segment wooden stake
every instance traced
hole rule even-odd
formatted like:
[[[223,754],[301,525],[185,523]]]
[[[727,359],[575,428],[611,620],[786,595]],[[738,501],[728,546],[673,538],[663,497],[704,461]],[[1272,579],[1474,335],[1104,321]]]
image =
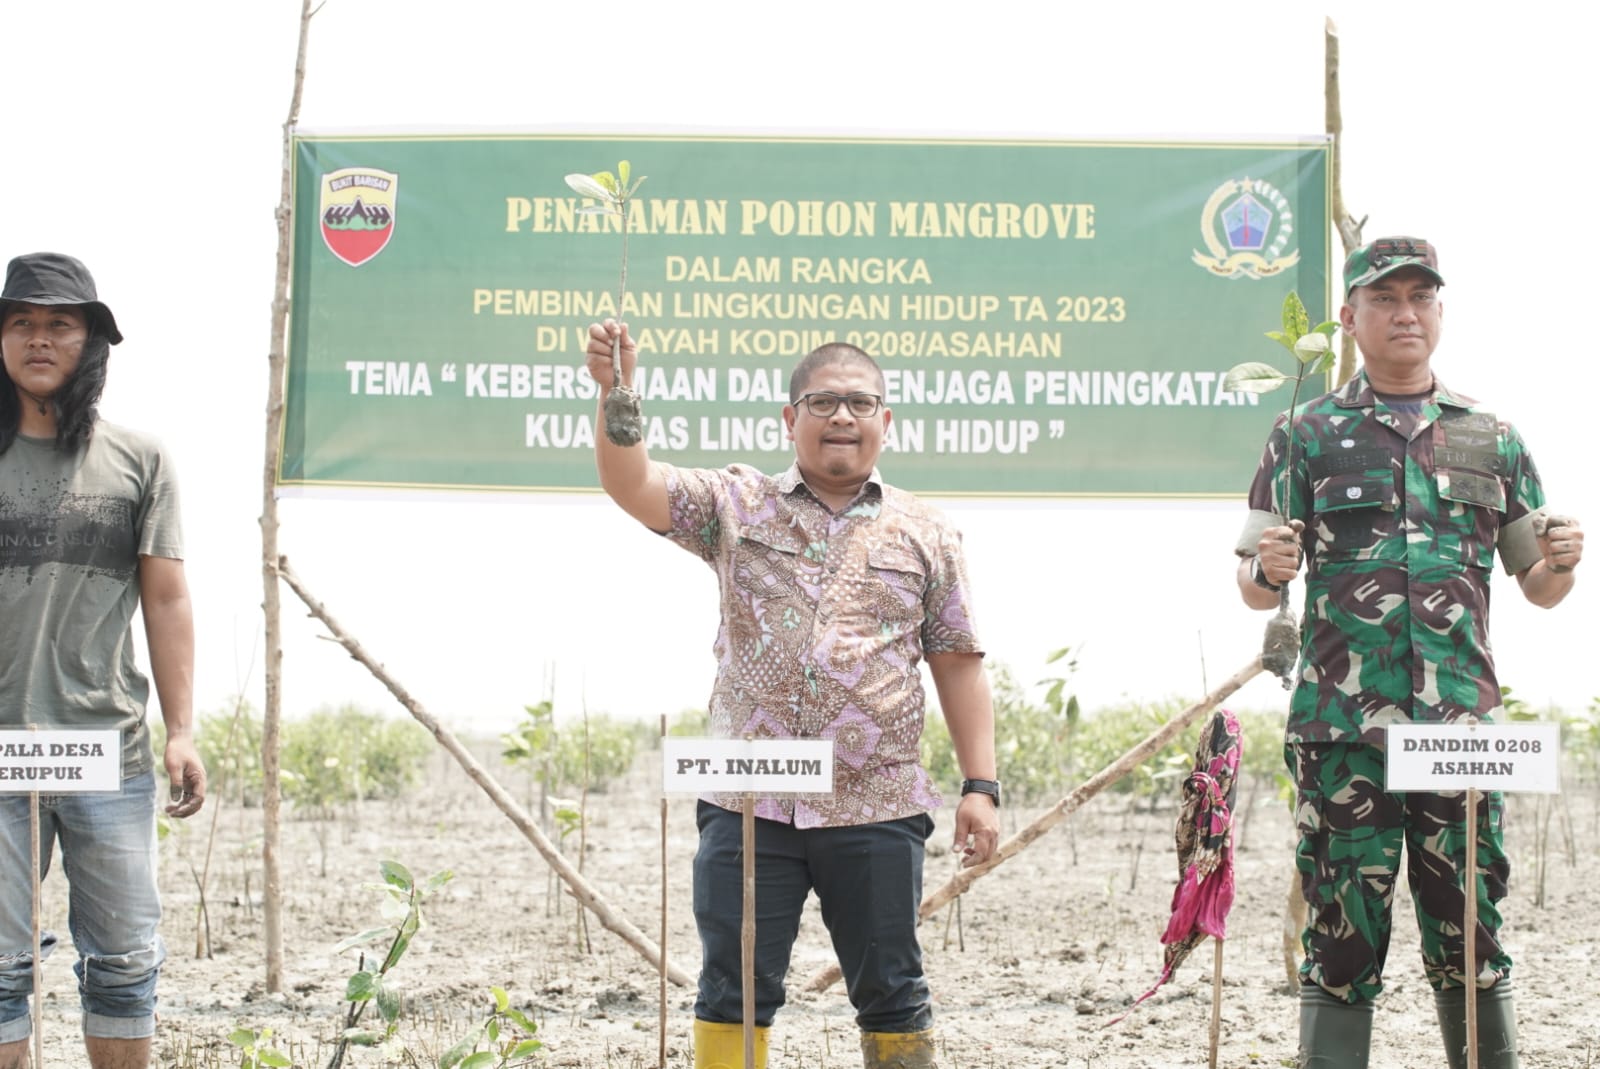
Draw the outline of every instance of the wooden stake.
[[[42,1012],[43,982],[41,952],[41,880],[39,860],[41,849],[41,836],[38,791],[30,792],[30,838],[31,846],[30,865],[32,876],[32,954],[34,1066],[38,1069],[43,1069],[42,1044]],[[31,724],[29,730],[37,730]]]
[[[659,1020],[658,1069],[666,1069],[667,1023],[667,991],[668,883],[668,801],[664,792],[660,804],[661,827],[660,834],[661,887],[659,945],[661,949],[658,992]],[[663,713],[660,718],[660,737],[664,740],[667,735],[667,717]]]
[[[1222,939],[1213,937],[1214,947],[1214,967],[1212,1008],[1210,1028],[1209,1069],[1217,1069],[1220,1034],[1220,1018],[1222,997],[1224,943]]]
[[[755,1067],[755,1007],[754,984],[755,958],[755,796],[747,792],[742,799],[743,894],[741,933],[742,1012],[743,1066]]]
[[[1478,1069],[1476,929],[1478,925],[1477,868],[1477,824],[1478,790],[1469,787],[1466,793],[1465,829],[1466,837],[1464,950],[1465,994],[1465,1016],[1467,1069]]]

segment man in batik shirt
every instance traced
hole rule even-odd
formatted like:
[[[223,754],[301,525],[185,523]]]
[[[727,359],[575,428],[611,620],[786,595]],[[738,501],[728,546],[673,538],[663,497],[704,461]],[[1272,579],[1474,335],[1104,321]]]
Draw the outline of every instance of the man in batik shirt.
[[[783,982],[807,894],[815,889],[855,1008],[867,1069],[916,1069],[933,1066],[932,1013],[916,932],[924,847],[940,797],[918,758],[925,702],[918,664],[927,661],[963,774],[962,795],[955,817],[955,847],[971,865],[991,858],[999,837],[992,701],[974,628],[960,536],[937,511],[883,481],[875,467],[892,414],[883,404],[884,379],[872,357],[854,346],[833,343],[808,354],[794,369],[783,417],[797,460],[776,477],[739,464],[723,469],[685,469],[650,461],[643,444],[620,447],[596,431],[597,464],[603,489],[630,515],[704,559],[719,576],[722,620],[714,647],[719,666],[708,709],[714,733],[729,738],[824,738],[835,743],[835,790],[831,796],[758,798],[756,810],[757,927],[755,957],[756,1062],[765,1064],[766,1032],[784,999]],[[743,1063],[740,931],[742,898],[740,795],[704,797],[696,814],[701,838],[694,865],[694,908],[704,952],[695,1017],[696,1069],[740,1069]],[[631,385],[637,352],[626,328],[609,321],[590,327],[587,370],[600,386],[599,425],[613,381],[612,344],[619,341],[622,384]]]
[[[1301,974],[1300,1065],[1325,1069],[1367,1066],[1374,999],[1379,994],[1402,843],[1421,932],[1422,952],[1452,1067],[1465,1066],[1465,984],[1479,988],[1479,1043],[1485,1069],[1516,1065],[1509,959],[1498,933],[1509,868],[1502,842],[1500,796],[1490,793],[1474,834],[1479,868],[1476,977],[1464,976],[1464,792],[1387,794],[1383,779],[1385,728],[1392,723],[1489,718],[1502,704],[1489,641],[1489,582],[1495,550],[1530,602],[1551,608],[1569,593],[1583,548],[1577,521],[1547,514],[1537,470],[1517,430],[1481,404],[1445,386],[1430,369],[1442,322],[1441,277],[1434,247],[1418,238],[1385,238],[1356,250],[1345,263],[1341,324],[1363,353],[1363,370],[1342,388],[1301,406],[1294,415],[1292,467],[1288,418],[1279,416],[1249,492],[1250,515],[1237,546],[1239,587],[1247,605],[1276,609],[1279,588],[1307,565],[1300,671],[1288,721],[1285,757],[1297,784],[1298,866],[1309,910]]]

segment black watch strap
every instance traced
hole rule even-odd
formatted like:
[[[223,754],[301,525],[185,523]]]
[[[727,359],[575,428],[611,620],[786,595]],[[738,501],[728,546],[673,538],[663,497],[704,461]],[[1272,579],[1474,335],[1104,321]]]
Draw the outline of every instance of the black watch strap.
[[[960,789],[962,796],[972,793],[982,793],[990,796],[998,809],[1001,803],[1001,784],[998,780],[976,779],[963,779]]]
[[[1256,585],[1272,592],[1277,592],[1281,591],[1281,585],[1274,584],[1266,578],[1262,564],[1259,556],[1253,556],[1251,566],[1251,578]]]

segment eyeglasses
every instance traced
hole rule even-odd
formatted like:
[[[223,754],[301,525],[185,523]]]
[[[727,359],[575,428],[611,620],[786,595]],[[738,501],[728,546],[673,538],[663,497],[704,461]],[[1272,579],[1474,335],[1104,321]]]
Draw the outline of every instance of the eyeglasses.
[[[857,418],[867,418],[876,414],[883,403],[880,395],[858,392],[845,395],[829,392],[815,392],[801,396],[796,403],[803,406],[814,416],[820,418],[830,418],[837,412],[841,403],[846,405],[851,416]]]

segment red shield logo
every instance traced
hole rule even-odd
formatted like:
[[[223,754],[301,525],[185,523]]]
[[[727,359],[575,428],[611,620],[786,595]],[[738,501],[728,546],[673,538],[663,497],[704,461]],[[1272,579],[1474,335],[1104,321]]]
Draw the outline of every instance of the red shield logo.
[[[326,246],[338,259],[354,268],[377,256],[387,245],[394,231],[397,206],[398,175],[376,169],[356,167],[343,169],[325,174],[322,179],[319,209],[321,230]]]

